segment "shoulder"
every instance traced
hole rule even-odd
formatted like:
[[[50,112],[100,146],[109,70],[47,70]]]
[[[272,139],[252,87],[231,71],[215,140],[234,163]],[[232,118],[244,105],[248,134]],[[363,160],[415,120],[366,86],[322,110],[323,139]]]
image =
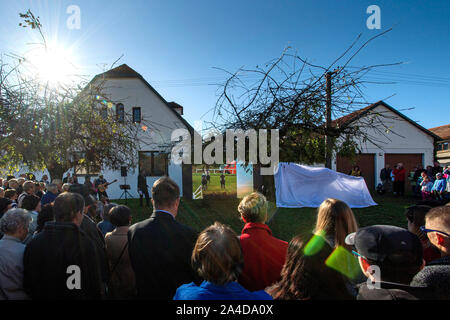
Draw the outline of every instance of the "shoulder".
[[[198,286],[193,282],[186,284],[180,286],[176,291],[175,295],[173,299],[176,300],[194,300],[199,298],[199,296],[203,295],[207,292],[202,288]]]

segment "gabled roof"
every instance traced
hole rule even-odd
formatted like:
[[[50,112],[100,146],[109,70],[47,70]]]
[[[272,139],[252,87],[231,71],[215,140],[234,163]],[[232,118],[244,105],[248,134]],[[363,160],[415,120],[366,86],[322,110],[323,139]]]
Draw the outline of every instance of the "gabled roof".
[[[434,133],[418,124],[418,123],[412,120],[389,105],[383,101],[379,101],[361,109],[355,111],[349,114],[339,118],[332,121],[332,126],[338,125],[339,127],[346,126],[355,121],[365,116],[372,110],[381,105],[388,109],[395,114],[400,117],[407,121],[420,130],[436,139],[436,140],[440,140],[440,137]]]
[[[442,140],[446,140],[450,139],[450,124],[445,125],[428,129],[430,130],[430,131],[439,136]]]
[[[119,66],[97,75],[91,80],[91,83],[100,78],[106,79],[123,78],[137,78],[141,80],[146,86],[158,96],[161,100],[176,116],[187,128],[193,135],[194,130],[190,124],[165,100],[140,74],[126,64],[123,64]]]

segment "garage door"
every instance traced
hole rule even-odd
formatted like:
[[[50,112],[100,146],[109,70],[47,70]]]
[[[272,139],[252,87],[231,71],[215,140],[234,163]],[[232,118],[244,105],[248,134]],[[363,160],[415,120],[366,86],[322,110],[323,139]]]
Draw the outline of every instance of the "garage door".
[[[403,163],[407,174],[408,176],[409,172],[413,171],[416,166],[423,163],[423,154],[385,154],[385,164],[389,164],[392,169],[394,165],[395,165],[399,163]],[[406,179],[405,190],[406,191],[412,190],[410,188],[410,184],[408,179]]]
[[[375,178],[374,174],[375,170],[375,154],[360,154],[356,160],[352,162],[351,160],[339,156],[337,157],[336,166],[337,171],[342,173],[349,174],[352,169],[354,165],[358,165],[361,171],[369,190],[375,189]]]

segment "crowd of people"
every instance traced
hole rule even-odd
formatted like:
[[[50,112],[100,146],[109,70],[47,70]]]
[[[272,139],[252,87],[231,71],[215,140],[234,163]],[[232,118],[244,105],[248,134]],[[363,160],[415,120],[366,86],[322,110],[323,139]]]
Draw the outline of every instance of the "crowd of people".
[[[407,229],[386,225],[376,225],[359,228],[355,215],[345,202],[335,199],[326,199],[318,209],[315,228],[309,236],[296,236],[288,242],[275,238],[266,223],[268,219],[268,202],[262,193],[254,192],[242,199],[237,209],[244,224],[240,235],[224,224],[216,222],[199,233],[176,220],[180,203],[180,189],[174,181],[167,177],[156,180],[151,189],[152,214],[148,219],[132,224],[132,213],[129,207],[96,199],[89,188],[73,181],[65,188],[62,180],[36,182],[31,180],[10,178],[0,182],[5,187],[0,194],[0,299],[89,299],[214,300],[333,300],[450,299],[450,206],[436,206],[414,205],[405,210],[405,222]]]
[[[425,169],[422,164],[418,164],[411,172],[407,173],[402,163],[398,163],[392,170],[389,164],[386,164],[384,168],[380,171],[380,178],[382,182],[377,189],[379,193],[393,192],[394,195],[403,196],[405,193],[405,181],[409,180],[410,185],[412,189],[413,196],[424,201],[433,200],[443,202],[450,200],[450,166],[441,167],[439,163],[435,161],[434,166],[427,166]]]

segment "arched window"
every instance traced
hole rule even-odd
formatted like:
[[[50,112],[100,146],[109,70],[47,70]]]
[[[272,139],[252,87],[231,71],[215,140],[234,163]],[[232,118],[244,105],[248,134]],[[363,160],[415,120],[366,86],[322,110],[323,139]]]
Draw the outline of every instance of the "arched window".
[[[125,116],[124,105],[120,103],[116,105],[116,117],[117,121],[123,123],[125,119]]]

